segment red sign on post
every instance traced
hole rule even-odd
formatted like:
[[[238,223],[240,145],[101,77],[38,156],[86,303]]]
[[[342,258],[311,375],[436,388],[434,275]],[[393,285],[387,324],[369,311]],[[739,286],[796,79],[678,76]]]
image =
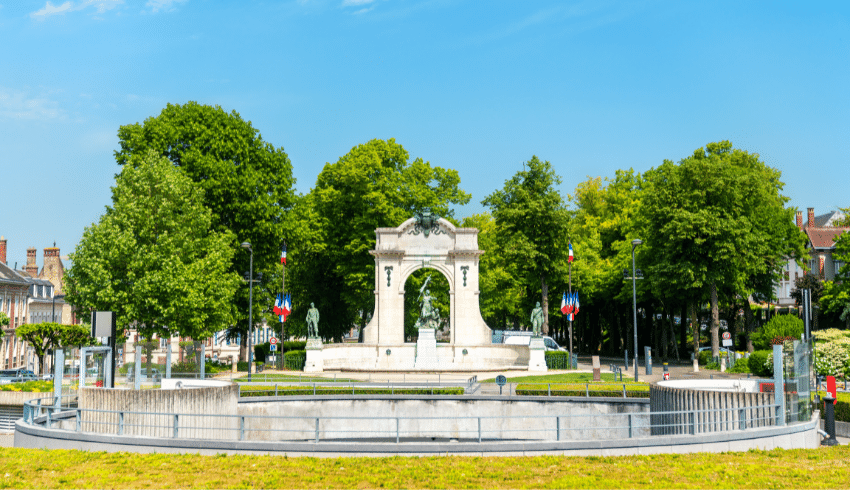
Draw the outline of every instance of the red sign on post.
[[[269,341],[271,345],[273,345],[277,344],[278,341],[276,337],[272,337]]]
[[[826,380],[827,382],[827,391],[830,397],[834,398],[833,404],[837,404],[837,393],[836,380],[834,376],[827,376]]]

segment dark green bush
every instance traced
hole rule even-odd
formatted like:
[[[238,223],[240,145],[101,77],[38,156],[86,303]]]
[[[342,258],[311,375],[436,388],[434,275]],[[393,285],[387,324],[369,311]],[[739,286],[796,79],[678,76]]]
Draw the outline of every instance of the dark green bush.
[[[713,361],[712,356],[712,351],[710,350],[699,351],[699,357],[698,359],[699,365],[706,365]]]
[[[237,371],[242,372],[248,372],[248,362],[246,361],[238,361],[237,364]]]
[[[306,359],[306,351],[302,350],[294,350],[292,351],[285,352],[284,357],[284,368],[294,370],[303,370]]]
[[[767,377],[772,376],[772,369],[766,366],[765,365],[769,355],[772,354],[772,351],[766,350],[757,350],[750,354],[748,361],[749,370],[753,375]]]
[[[305,350],[306,346],[306,341],[284,341],[283,344],[283,352]]]
[[[762,328],[760,332],[753,333],[751,336],[754,346],[758,350],[771,349],[771,341],[778,337],[792,337],[798,340],[804,329],[804,323],[798,316],[784,314],[786,315],[777,315],[771,318]]]
[[[547,351],[544,353],[546,365],[548,369],[570,369],[571,367],[570,363],[569,352],[561,351]]]

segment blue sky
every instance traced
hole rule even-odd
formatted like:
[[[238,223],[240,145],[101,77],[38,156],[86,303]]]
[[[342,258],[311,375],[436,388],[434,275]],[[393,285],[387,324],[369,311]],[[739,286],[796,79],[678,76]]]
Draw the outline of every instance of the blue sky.
[[[850,2],[767,2],[608,1],[302,0],[290,1],[132,0],[0,1],[0,177],[3,181],[0,233],[8,240],[8,264],[23,263],[28,245],[42,249],[55,241],[65,255],[73,250],[86,226],[97,220],[110,200],[118,127],[158,115],[165,105],[193,100],[237,111],[259,129],[265,140],[285,150],[293,162],[298,191],[308,193],[322,167],[370,138],[396,138],[412,155],[460,172],[463,188],[474,196],[470,204],[457,210],[460,217],[485,210],[479,202],[513,175],[533,154],[552,162],[562,178],[565,196],[588,176],[611,177],[618,168],[645,171],[666,159],[679,160],[709,142],[728,139],[781,170],[792,207],[815,207],[818,214],[850,205],[846,190],[850,169]]]

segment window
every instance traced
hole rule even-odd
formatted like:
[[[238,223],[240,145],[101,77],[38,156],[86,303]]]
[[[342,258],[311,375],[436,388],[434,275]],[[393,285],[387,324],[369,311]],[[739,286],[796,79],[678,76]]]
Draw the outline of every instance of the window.
[[[842,261],[838,260],[834,260],[834,271],[836,276],[838,276],[841,268],[845,265]]]

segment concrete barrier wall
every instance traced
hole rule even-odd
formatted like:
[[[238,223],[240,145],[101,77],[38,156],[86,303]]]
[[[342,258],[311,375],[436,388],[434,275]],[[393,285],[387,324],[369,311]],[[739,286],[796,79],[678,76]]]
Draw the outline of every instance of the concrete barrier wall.
[[[0,391],[0,433],[13,433],[15,421],[23,416],[23,406],[25,401],[40,398],[48,398],[53,396],[53,392],[42,393],[28,392]]]
[[[730,391],[708,391],[701,389],[689,389],[652,384],[650,388],[650,411],[655,413],[652,416],[652,435],[702,433],[745,429],[775,425],[775,413],[772,409],[752,408],[774,404],[773,393],[734,392]],[[685,413],[660,414],[655,412],[691,412]],[[708,413],[703,410],[727,409]]]
[[[315,441],[318,421],[319,441],[367,439],[395,439],[397,432],[400,438],[409,440],[452,439],[463,440],[478,439],[480,418],[482,439],[521,440],[577,440],[630,438],[629,423],[632,427],[631,437],[649,436],[648,404],[645,400],[596,398],[592,401],[540,400],[532,397],[512,398],[457,396],[436,400],[425,397],[358,397],[343,399],[328,397],[271,397],[246,400],[239,404],[239,414],[258,418],[245,418],[245,440],[264,441],[284,440],[295,441]],[[287,419],[279,417],[299,417]]]
[[[322,348],[324,370],[365,371],[414,371],[416,344],[408,343],[393,345],[346,344],[329,344]],[[500,370],[512,367],[527,368],[529,356],[528,346],[496,344],[483,346],[441,344],[437,343],[438,370],[445,371],[464,372]]]
[[[238,387],[232,383],[226,386],[185,389],[163,390],[159,389],[143,390],[84,388],[79,391],[79,408],[88,409],[82,411],[81,428],[84,432],[146,436],[151,437],[173,437],[175,420],[174,414],[198,414],[194,415],[180,415],[177,421],[180,438],[231,439],[238,434],[238,418],[212,417],[207,415],[236,415],[238,402]],[[111,412],[150,412],[123,415]],[[87,410],[101,410],[110,412],[92,412]]]

